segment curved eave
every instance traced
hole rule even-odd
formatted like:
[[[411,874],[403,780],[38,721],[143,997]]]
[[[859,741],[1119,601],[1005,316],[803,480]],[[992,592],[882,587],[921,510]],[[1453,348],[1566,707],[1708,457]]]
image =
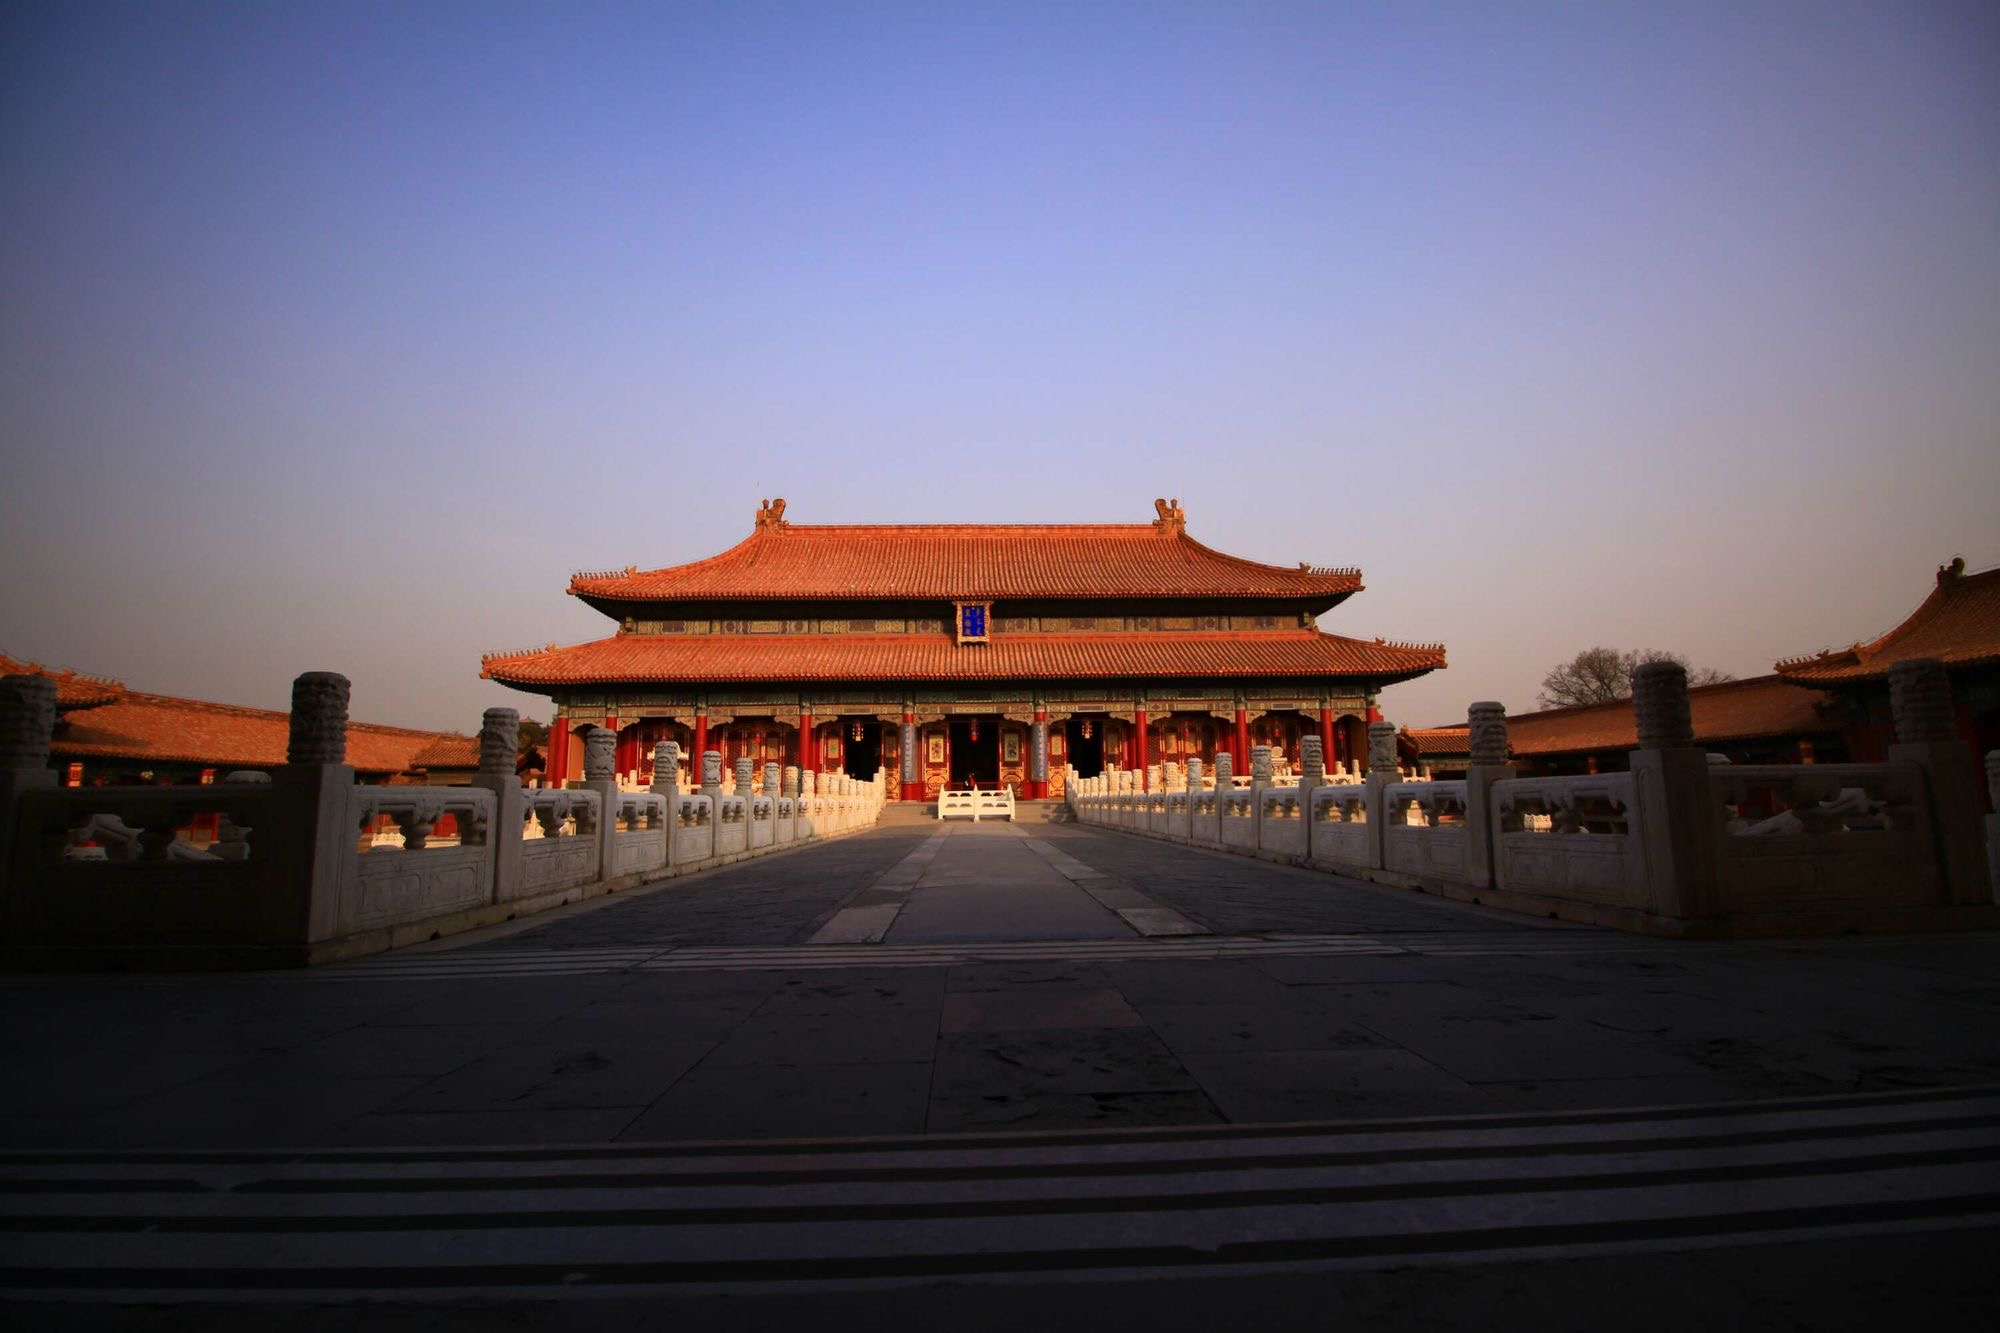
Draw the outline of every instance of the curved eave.
[[[1345,680],[1376,689],[1446,667],[1443,645],[1410,645],[1363,641],[1309,631],[1247,633],[1004,635],[985,645],[960,646],[945,634],[726,636],[621,635],[562,648],[489,656],[482,661],[481,677],[530,692],[608,685],[697,685],[718,683],[939,682],[962,681],[1320,678]]]

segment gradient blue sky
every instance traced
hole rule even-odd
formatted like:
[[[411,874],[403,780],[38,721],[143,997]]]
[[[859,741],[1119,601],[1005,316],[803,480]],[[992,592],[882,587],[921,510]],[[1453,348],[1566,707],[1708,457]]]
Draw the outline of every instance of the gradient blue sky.
[[[355,717],[467,730],[490,704],[548,705],[475,679],[481,650],[598,637],[610,624],[562,593],[570,570],[698,559],[745,536],[759,496],[785,495],[795,521],[1145,521],[1155,496],[1181,496],[1201,540],[1257,559],[1362,565],[1369,589],[1325,618],[1331,631],[1448,642],[1451,670],[1388,692],[1390,718],[1419,725],[1457,720],[1472,698],[1530,708],[1543,670],[1591,643],[1674,648],[1739,674],[1893,625],[1950,555],[2000,564],[2000,9],[1991,4],[938,5],[66,4],[0,10],[0,559],[0,649],[170,692],[282,707],[293,673],[326,667],[353,677]]]

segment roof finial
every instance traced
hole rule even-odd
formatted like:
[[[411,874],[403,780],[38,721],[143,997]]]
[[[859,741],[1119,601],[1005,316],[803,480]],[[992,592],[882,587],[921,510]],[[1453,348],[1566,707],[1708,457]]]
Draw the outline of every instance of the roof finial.
[[[783,519],[786,503],[783,498],[762,500],[756,518],[756,529],[760,531],[765,530],[773,530],[789,526]]]
[[[1155,505],[1158,516],[1154,526],[1167,533],[1184,533],[1186,525],[1186,517],[1178,498],[1170,499],[1156,498]]]
[[[1948,564],[1940,566],[1937,573],[1937,581],[1940,586],[1945,586],[1955,581],[1963,575],[1965,568],[1965,561],[1963,556],[1955,556]]]

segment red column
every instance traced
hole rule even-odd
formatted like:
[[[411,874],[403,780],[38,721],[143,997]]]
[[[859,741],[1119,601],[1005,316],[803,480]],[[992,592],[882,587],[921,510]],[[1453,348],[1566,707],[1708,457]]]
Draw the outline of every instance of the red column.
[[[923,759],[920,740],[914,728],[914,713],[906,710],[902,716],[905,734],[899,738],[899,762],[900,772],[914,774],[916,780],[900,782],[901,800],[921,802],[924,798]]]
[[[549,739],[548,769],[544,776],[546,785],[559,788],[566,782],[571,741],[570,724],[567,718],[559,715],[552,726]]]
[[[796,744],[796,753],[794,764],[802,770],[817,770],[816,756],[812,755],[813,743],[814,717],[810,711],[802,708]]]
[[[1383,717],[1378,708],[1370,704],[1365,711],[1365,722],[1372,723],[1383,721]]]
[[[1334,715],[1331,707],[1321,707],[1319,733],[1322,743],[1322,762],[1331,770],[1335,757],[1334,730]]]
[[[1132,766],[1143,788],[1148,762],[1149,743],[1147,713],[1143,707],[1137,707],[1135,713],[1133,748],[1135,761]]]
[[[1042,737],[1042,759],[1045,773],[1049,762],[1048,727],[1048,716],[1045,708],[1035,708],[1033,716],[1033,726],[1029,739],[1029,771],[1032,776],[1034,769],[1034,743],[1037,733]],[[1046,779],[1037,780],[1031,776],[1025,784],[1029,799],[1047,799],[1050,782]]]
[[[704,756],[709,747],[708,728],[708,718],[705,710],[697,711],[692,744],[694,752],[690,761],[690,784],[699,788],[704,770]]]
[[[1247,709],[1239,706],[1235,711],[1235,729],[1232,770],[1236,773],[1247,774],[1250,750]]]

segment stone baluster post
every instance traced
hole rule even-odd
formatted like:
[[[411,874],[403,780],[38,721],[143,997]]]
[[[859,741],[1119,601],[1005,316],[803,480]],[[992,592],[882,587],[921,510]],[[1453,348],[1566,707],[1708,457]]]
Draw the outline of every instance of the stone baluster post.
[[[677,741],[663,741],[656,744],[654,754],[654,777],[649,789],[666,801],[665,822],[667,833],[667,867],[674,865],[674,844],[681,835],[678,803],[681,792],[679,771],[680,751]]]
[[[1638,667],[1633,674],[1635,720],[1639,747],[1630,758],[1635,798],[1634,816],[1648,810],[1646,826],[1632,831],[1643,839],[1642,849],[1656,897],[1647,909],[1659,915],[1687,920],[1713,917],[1721,913],[1718,864],[1720,826],[1708,779],[1708,756],[1694,744],[1685,668],[1673,662],[1652,662]]]
[[[1493,785],[1513,775],[1508,760],[1509,747],[1505,705],[1495,701],[1482,701],[1471,704],[1468,710],[1469,757],[1465,816],[1467,828],[1468,872],[1474,885],[1483,888],[1495,887],[1500,827],[1494,810]]]
[[[720,802],[723,796],[722,781],[722,753],[718,750],[709,749],[701,753],[701,794],[709,798],[711,803],[711,818],[718,826],[720,822]]]
[[[1955,708],[1947,668],[1939,659],[1927,658],[1899,661],[1890,668],[1891,704],[1897,739],[1887,752],[1890,763],[1912,763],[1924,771],[1936,824],[1935,837],[1946,887],[1947,902],[1984,905],[1995,901],[1994,883],[1988,877],[1978,798],[1978,774],[1972,749],[1958,737]]]
[[[1263,806],[1266,790],[1272,785],[1273,769],[1273,748],[1268,745],[1256,745],[1251,750],[1251,809],[1254,822],[1253,847],[1261,851],[1264,845],[1263,832],[1264,815]]]
[[[654,756],[654,774],[650,790],[665,797],[669,803],[670,816],[676,813],[677,800],[680,793],[678,772],[680,755],[678,743],[673,741],[663,741],[656,744]]]
[[[1393,723],[1379,720],[1368,725],[1369,750],[1364,781],[1367,794],[1368,867],[1381,870],[1385,865],[1387,805],[1386,788],[1400,780],[1396,748],[1396,729]]]
[[[796,800],[800,793],[800,783],[801,769],[796,766],[787,766],[783,769],[781,781],[781,794],[785,797]]]
[[[1233,787],[1233,756],[1228,750],[1218,751],[1215,757],[1215,789],[1219,798],[1227,794]],[[1218,811],[1222,808],[1218,803]]]
[[[494,880],[491,901],[497,902],[519,896],[523,870],[523,827],[526,816],[525,799],[516,769],[519,746],[519,713],[512,708],[489,708],[483,713],[479,739],[479,765],[470,785],[494,792],[494,816],[487,840],[493,850]]]
[[[1301,770],[1299,780],[1299,812],[1303,825],[1303,857],[1309,864],[1314,856],[1313,839],[1314,832],[1313,809],[1314,792],[1326,784],[1326,776],[1323,739],[1318,734],[1301,737]]]
[[[598,845],[600,879],[610,879],[615,861],[615,841],[622,792],[617,771],[619,745],[616,731],[608,727],[592,726],[584,733],[584,777],[567,785],[571,789],[597,793],[599,806],[596,834]]]
[[[753,761],[747,757],[739,757],[734,765],[735,796],[742,801],[742,815],[746,825],[745,836],[745,851],[749,849],[747,825],[751,818],[754,795],[755,774]]]
[[[1186,764],[1187,810],[1187,823],[1183,832],[1187,840],[1192,842],[1194,838],[1194,823],[1196,808],[1203,794],[1204,768],[1203,760],[1198,757],[1191,757]]]
[[[53,732],[57,716],[55,681],[43,676],[22,674],[0,677],[0,900],[16,871],[13,860],[15,834],[21,818],[19,798],[28,790],[57,787],[59,778],[50,765]],[[33,872],[25,864],[17,872],[24,877]],[[23,848],[24,861],[32,848]]]
[[[350,684],[346,677],[330,672],[307,672],[294,679],[286,763],[272,775],[284,816],[270,841],[272,860],[284,862],[288,873],[282,881],[299,885],[298,928],[307,943],[334,937],[339,925],[339,889],[345,864],[355,853],[356,828],[349,825],[355,770],[344,761]]]
[[[775,762],[767,762],[764,766],[762,788],[762,795],[774,801],[780,796],[781,766]]]

